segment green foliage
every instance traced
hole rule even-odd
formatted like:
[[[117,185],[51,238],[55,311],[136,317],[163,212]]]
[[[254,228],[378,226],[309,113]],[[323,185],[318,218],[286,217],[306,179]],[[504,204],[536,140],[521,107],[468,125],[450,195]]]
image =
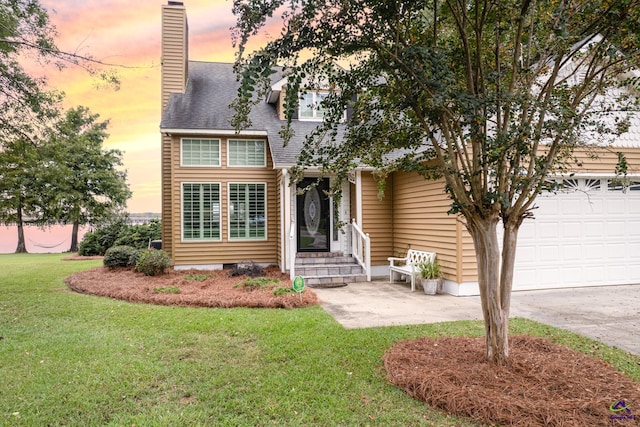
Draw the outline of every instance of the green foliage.
[[[101,146],[108,136],[107,131],[108,121],[98,122],[99,115],[91,113],[88,108],[80,106],[71,109],[56,123],[54,135],[46,145],[46,156],[52,164],[43,176],[43,180],[49,183],[47,197],[44,201],[43,220],[81,225],[98,223],[124,207],[131,194],[126,181],[126,173],[119,169],[122,165],[122,152],[118,150],[106,150]]]
[[[135,270],[149,276],[157,276],[165,273],[166,269],[170,267],[171,263],[171,259],[164,250],[147,249],[140,251],[139,256],[135,265]]]
[[[128,225],[125,218],[117,217],[114,221],[108,222],[93,231],[86,233],[79,247],[79,254],[84,256],[99,255],[104,255],[106,250],[114,246],[117,239],[126,232]]]
[[[208,278],[212,278],[215,277],[215,274],[191,274],[189,275],[185,275],[184,278],[186,280],[199,281],[201,282],[207,280]]]
[[[504,244],[502,255],[497,242],[497,224],[504,226],[504,242],[515,242],[522,221],[532,216],[538,194],[557,188],[548,177],[572,171],[576,146],[604,147],[628,128],[628,112],[639,112],[638,96],[624,86],[630,71],[640,64],[640,0],[563,2],[516,0],[508,2],[464,1],[387,1],[373,0],[330,2],[319,0],[234,0],[234,12],[239,18],[234,32],[237,49],[236,71],[240,84],[232,123],[238,132],[250,124],[248,111],[268,90],[273,69],[287,77],[287,95],[282,106],[287,120],[279,134],[287,144],[298,129],[292,125],[300,95],[316,89],[327,89],[322,122],[306,136],[292,177],[312,166],[336,177],[333,186],[339,187],[349,171],[360,165],[376,169],[380,178],[393,171],[415,172],[429,179],[442,177],[451,202],[450,213],[460,215],[473,240],[479,262],[478,280],[488,318],[488,344],[508,343],[505,324],[498,325],[494,319],[508,319],[508,299],[511,290],[515,245]],[[273,27],[277,15],[283,19],[281,32],[255,52],[246,55],[246,49],[265,26]],[[493,359],[506,358],[506,348],[486,352]]]
[[[79,246],[78,253],[81,256],[88,256],[103,255],[106,250],[102,246],[99,241],[98,236],[95,232],[87,232],[84,236]]]
[[[142,255],[138,249],[128,246],[115,246],[108,249],[104,255],[103,264],[109,268],[124,267],[131,267],[136,266]]]
[[[272,286],[281,282],[278,279],[265,277],[256,277],[252,278],[248,278],[237,284],[233,287],[242,287],[247,288],[252,290],[264,288]]]
[[[134,247],[141,250],[148,247],[149,240],[155,240],[160,239],[160,221],[156,219],[152,219],[149,223],[130,225],[127,217],[117,217],[113,221],[107,222],[94,230],[85,234],[83,239],[79,246],[79,254],[84,256],[99,255],[103,255],[108,248],[118,245],[125,245]]]
[[[239,53],[236,65],[241,84],[236,102],[236,126],[247,125],[246,113],[277,64],[293,64],[281,70],[287,75],[287,93],[298,94],[317,87],[331,89],[323,105],[325,109],[324,121],[307,138],[297,166],[301,169],[313,165],[342,178],[355,160],[384,172],[391,170],[415,171],[427,177],[444,176],[452,203],[452,213],[462,214],[471,228],[479,218],[501,218],[516,225],[531,214],[534,199],[540,192],[550,190],[546,177],[570,169],[574,147],[612,141],[625,127],[628,117],[619,111],[638,111],[637,98],[616,95],[615,87],[624,86],[628,70],[640,64],[640,6],[636,0],[580,2],[556,7],[555,3],[522,1],[503,5],[476,0],[468,2],[348,1],[335,5],[320,1],[291,1],[283,18],[283,33],[252,54],[244,56],[246,46],[263,25],[272,25],[273,13],[283,5],[282,1],[234,0],[234,11],[238,16],[236,41]],[[286,125],[280,135],[292,136],[291,121],[299,103],[297,95],[285,98]],[[592,99],[597,93],[611,96]],[[350,112],[345,123],[344,111]]]
[[[280,296],[285,295],[298,293],[291,287],[278,287],[273,290],[273,294],[276,296]]]
[[[116,245],[127,245],[135,247],[139,249],[144,249],[148,247],[150,240],[156,240],[161,238],[161,222],[157,219],[153,219],[148,222],[149,223],[129,225],[123,228],[123,230],[114,243]]]
[[[155,293],[164,293],[177,294],[181,293],[181,291],[179,287],[175,286],[170,286],[172,287],[164,287],[154,288],[153,291]]]
[[[425,279],[429,280],[433,280],[442,277],[440,266],[436,258],[431,261],[431,260],[423,262],[418,265],[418,268],[420,272],[420,276]]]

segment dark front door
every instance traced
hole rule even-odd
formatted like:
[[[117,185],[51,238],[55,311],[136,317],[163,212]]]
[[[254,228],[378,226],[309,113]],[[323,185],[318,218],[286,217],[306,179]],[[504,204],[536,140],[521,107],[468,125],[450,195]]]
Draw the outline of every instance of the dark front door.
[[[305,178],[297,185],[298,189],[303,189],[309,186],[312,186],[302,194],[297,194],[297,244],[299,252],[328,252],[330,248],[330,240],[329,236],[331,223],[330,220],[329,198],[327,195],[329,188],[329,179],[323,179],[314,186],[313,186],[318,180],[314,178]]]

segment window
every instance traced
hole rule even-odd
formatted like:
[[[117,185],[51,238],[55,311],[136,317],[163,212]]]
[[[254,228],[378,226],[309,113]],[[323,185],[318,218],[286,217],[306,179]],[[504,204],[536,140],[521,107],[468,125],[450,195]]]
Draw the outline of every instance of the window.
[[[220,139],[185,139],[187,138],[181,140],[181,166],[220,166]]]
[[[183,240],[220,240],[221,235],[220,224],[220,184],[216,183],[182,183],[182,232]]]
[[[230,240],[254,239],[266,239],[266,184],[262,183],[229,183],[229,236]]]
[[[266,158],[265,141],[247,140],[228,140],[228,166],[251,166],[266,167]]]
[[[608,191],[618,191],[627,192],[628,190],[633,191],[640,191],[640,181],[630,180],[627,178],[616,178],[608,180]]]
[[[324,109],[321,105],[321,103],[328,95],[328,93],[309,92],[302,95],[300,99],[299,118],[302,120],[319,120],[323,118],[324,114]]]

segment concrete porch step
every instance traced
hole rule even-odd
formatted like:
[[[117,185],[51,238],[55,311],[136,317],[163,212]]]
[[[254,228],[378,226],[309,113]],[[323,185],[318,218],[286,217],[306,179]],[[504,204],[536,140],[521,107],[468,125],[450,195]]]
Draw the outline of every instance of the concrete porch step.
[[[299,255],[296,258],[296,265],[312,265],[335,264],[351,264],[355,262],[352,257],[343,255],[327,257],[303,257]]]
[[[329,276],[342,275],[363,274],[363,269],[358,263],[342,263],[340,264],[296,264],[295,270],[297,275],[306,276]]]
[[[356,261],[353,257],[343,255],[340,251],[333,253],[298,253],[295,262],[295,274],[301,276],[305,279],[305,283],[311,287],[329,287],[341,285],[345,283],[366,281],[366,276],[363,269]]]

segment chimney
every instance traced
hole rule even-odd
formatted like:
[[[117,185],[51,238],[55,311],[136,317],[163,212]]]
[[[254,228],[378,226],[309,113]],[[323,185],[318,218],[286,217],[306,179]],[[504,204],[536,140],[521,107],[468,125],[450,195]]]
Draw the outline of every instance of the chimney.
[[[168,4],[162,6],[161,64],[161,74],[162,112],[165,109],[170,93],[184,93],[187,81],[188,67],[188,26],[186,12],[183,2],[177,1],[168,1]]]

